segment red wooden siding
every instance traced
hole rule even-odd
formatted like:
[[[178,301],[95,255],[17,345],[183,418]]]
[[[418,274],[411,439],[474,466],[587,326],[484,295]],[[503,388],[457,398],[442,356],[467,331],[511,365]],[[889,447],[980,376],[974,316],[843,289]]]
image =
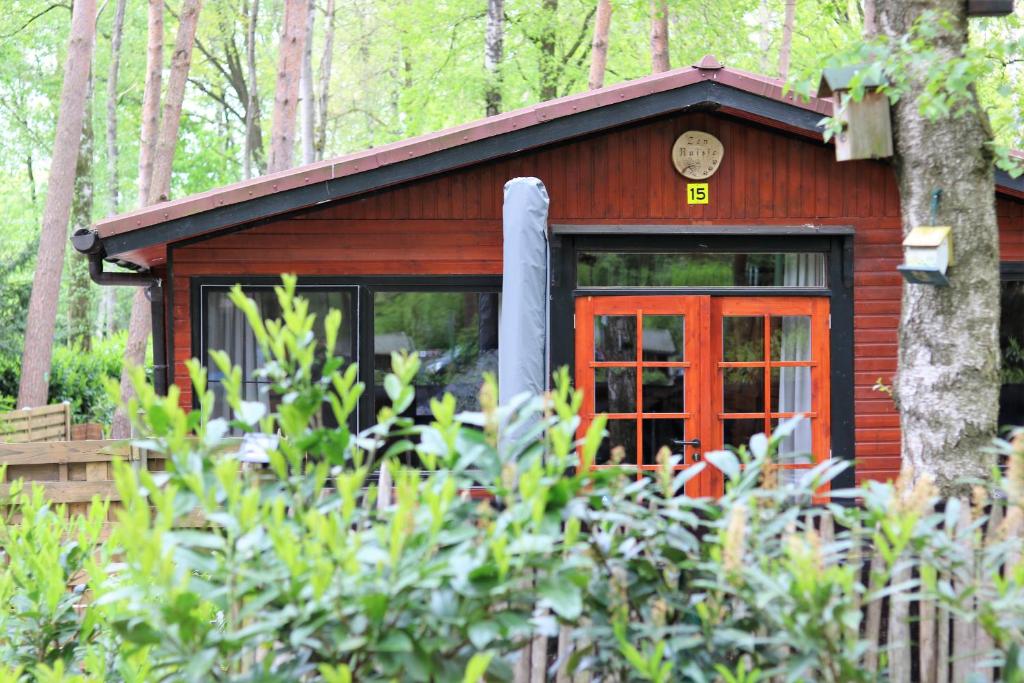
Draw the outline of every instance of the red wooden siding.
[[[858,479],[891,477],[899,468],[899,420],[889,397],[871,388],[879,378],[890,384],[896,368],[896,343],[901,281],[895,269],[901,258],[898,194],[891,170],[881,162],[835,163],[832,147],[722,115],[694,112],[670,117],[422,180],[364,197],[314,208],[300,216],[173,249],[174,377],[183,390],[183,401],[192,401],[183,362],[192,355],[189,302],[189,277],[201,275],[275,275],[285,271],[308,275],[415,274],[501,274],[501,208],[503,183],[514,176],[531,175],[543,179],[551,198],[550,221],[564,223],[664,223],[855,226],[855,352],[856,450]],[[724,143],[725,157],[718,172],[709,179],[710,203],[706,206],[687,206],[684,194],[685,182],[673,169],[669,152],[676,137],[690,128],[711,132]],[[1024,202],[1000,197],[999,208],[1004,260],[1024,260]]]

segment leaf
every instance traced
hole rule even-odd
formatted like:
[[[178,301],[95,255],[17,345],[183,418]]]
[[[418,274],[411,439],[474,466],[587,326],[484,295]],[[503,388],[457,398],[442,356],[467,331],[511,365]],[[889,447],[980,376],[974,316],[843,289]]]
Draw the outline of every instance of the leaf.
[[[266,414],[266,407],[263,403],[254,401],[241,401],[238,410],[236,410],[236,415],[237,419],[249,425],[254,425]]]
[[[500,634],[500,627],[496,622],[489,620],[471,623],[466,632],[472,645],[479,649],[483,649]]]
[[[463,679],[463,683],[479,683],[483,678],[483,676],[487,669],[493,656],[493,652],[476,653],[470,660],[467,665]]]
[[[706,460],[725,474],[730,479],[734,479],[738,477],[740,472],[740,464],[738,458],[733,452],[724,450],[706,452],[705,456]]]
[[[391,630],[379,642],[376,649],[381,652],[413,652],[413,644],[411,639],[404,631],[396,630]]]
[[[539,587],[539,595],[549,603],[553,611],[559,616],[566,620],[572,621],[578,618],[582,611],[582,596],[579,587],[567,580],[562,580],[557,577],[553,577],[543,581]]]

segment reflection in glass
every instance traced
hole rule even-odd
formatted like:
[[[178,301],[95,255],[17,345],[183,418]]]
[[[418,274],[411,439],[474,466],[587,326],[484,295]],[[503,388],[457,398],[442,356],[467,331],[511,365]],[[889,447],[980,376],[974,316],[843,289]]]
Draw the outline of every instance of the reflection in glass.
[[[391,369],[391,352],[403,351],[416,354],[420,360],[420,368],[414,380],[415,399],[406,414],[420,423],[431,422],[430,399],[449,393],[454,395],[461,410],[478,410],[478,396],[484,372],[497,372],[498,361],[497,330],[499,315],[499,302],[496,294],[473,292],[375,292],[374,297],[374,367],[375,405],[377,410],[390,402],[383,388],[383,379]]]
[[[764,413],[765,406],[764,367],[740,368],[722,368],[723,404],[723,411],[727,413]]]
[[[1020,281],[1003,281],[1001,288],[1001,309],[1000,346],[1002,354],[1002,385],[1000,394],[999,415],[998,422],[1000,426],[1024,426],[1024,280]]]
[[[657,455],[662,447],[667,447],[672,455],[683,456],[685,447],[674,442],[686,440],[684,419],[649,419],[642,422],[644,448],[643,465],[657,465]],[[681,460],[679,464],[685,464]]]
[[[728,362],[755,362],[764,360],[764,316],[724,316],[722,320],[723,330],[723,351],[722,360]]]
[[[594,360],[599,362],[620,361],[636,362],[636,341],[637,333],[635,316],[609,315],[594,316]]]
[[[637,401],[636,390],[636,368],[596,368],[595,373],[595,386],[594,391],[595,413],[635,413]]]
[[[577,272],[577,284],[582,287],[792,287],[827,287],[824,253],[650,253],[582,252],[578,255]]]
[[[684,378],[685,368],[644,368],[643,373],[643,413],[680,413],[685,412],[685,391]]]
[[[723,422],[723,442],[726,447],[730,446],[737,448],[740,446],[749,446],[749,440],[755,434],[764,432],[764,420],[760,419],[725,419]]]
[[[802,361],[811,360],[811,328],[809,316],[772,316],[770,320],[771,344],[771,359],[778,361]]]
[[[643,360],[649,362],[681,362],[685,360],[685,351],[684,338],[685,320],[684,316],[674,315],[643,315]]]
[[[807,367],[784,367],[771,369],[771,412],[801,413],[810,411],[812,406],[811,385],[811,369]]]
[[[635,465],[637,452],[636,443],[636,420],[608,420],[606,427],[608,434],[599,448],[595,458],[595,464],[599,465],[608,464],[613,464],[613,456],[620,458],[616,464]]]

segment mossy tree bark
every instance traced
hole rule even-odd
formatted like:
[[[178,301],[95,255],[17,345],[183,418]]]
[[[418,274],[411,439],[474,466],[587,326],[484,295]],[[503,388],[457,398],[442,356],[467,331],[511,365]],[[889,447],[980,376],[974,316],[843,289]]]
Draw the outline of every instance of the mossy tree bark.
[[[972,88],[967,94],[974,104],[971,113],[932,120],[922,115],[920,106],[931,63],[912,66],[906,75],[908,91],[893,107],[895,158],[904,234],[916,226],[934,224],[931,209],[934,192],[941,189],[941,200],[934,223],[952,226],[955,265],[949,267],[949,287],[904,284],[899,332],[899,365],[894,391],[900,414],[903,462],[916,476],[931,475],[946,494],[964,488],[963,477],[989,477],[993,460],[986,450],[996,432],[1000,375],[999,339],[999,248],[994,196],[994,166],[990,149],[991,129]],[[960,57],[968,36],[963,0],[878,0],[876,4],[878,32],[893,44],[907,34],[925,10],[948,13],[949,21],[940,26],[933,19],[934,47],[951,60]]]

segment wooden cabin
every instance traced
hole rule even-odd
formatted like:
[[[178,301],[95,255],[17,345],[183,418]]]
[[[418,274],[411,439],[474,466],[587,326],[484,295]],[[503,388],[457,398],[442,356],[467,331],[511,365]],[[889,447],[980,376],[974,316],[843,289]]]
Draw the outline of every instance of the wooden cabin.
[[[900,425],[892,400],[875,383],[891,384],[896,370],[902,234],[897,186],[887,161],[836,162],[833,146],[823,143],[819,121],[831,112],[830,101],[784,94],[779,81],[727,68],[707,57],[698,65],[548,102],[443,131],[240,183],[104,220],[96,225],[98,258],[135,268],[152,280],[157,383],[177,383],[184,404],[193,402],[184,361],[223,348],[250,374],[260,359],[242,318],[225,298],[228,287],[240,282],[271,316],[276,305],[270,289],[282,272],[296,273],[314,311],[341,308],[346,322],[338,350],[359,363],[367,391],[357,419],[362,427],[372,421],[389,352],[402,348],[420,355],[423,363],[412,413],[426,420],[430,397],[449,390],[471,408],[482,371],[495,369],[500,351],[497,316],[502,293],[518,283],[503,280],[503,185],[514,177],[540,178],[549,196],[550,290],[550,367],[569,365],[588,394],[585,417],[609,412],[609,446],[622,445],[626,461],[649,467],[663,444],[693,463],[702,451],[741,442],[792,414],[809,416],[787,442],[785,458],[795,469],[829,455],[856,461],[849,479],[890,478],[900,469]],[[997,194],[1005,278],[1003,340],[1009,354],[1024,350],[1024,249],[1024,183],[999,172]],[[1003,421],[1024,423],[1024,354],[1004,390]],[[250,400],[266,400],[251,373],[246,384]]]

